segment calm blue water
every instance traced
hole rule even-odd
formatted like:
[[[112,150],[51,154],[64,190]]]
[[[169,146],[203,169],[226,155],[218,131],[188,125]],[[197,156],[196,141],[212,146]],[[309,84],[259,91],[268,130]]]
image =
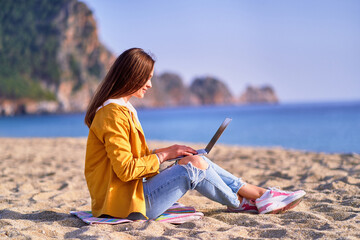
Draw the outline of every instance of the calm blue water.
[[[142,109],[138,110],[139,117],[142,123],[147,139],[152,140],[165,140],[207,143],[226,116],[231,117],[233,120],[220,138],[219,142],[223,143],[250,146],[280,146],[287,148],[326,152],[353,152],[360,153],[360,101],[350,103],[292,104],[246,106],[199,107],[162,109]],[[83,124],[84,114],[69,114],[66,115],[24,116],[0,118],[0,137],[86,137],[89,129]]]

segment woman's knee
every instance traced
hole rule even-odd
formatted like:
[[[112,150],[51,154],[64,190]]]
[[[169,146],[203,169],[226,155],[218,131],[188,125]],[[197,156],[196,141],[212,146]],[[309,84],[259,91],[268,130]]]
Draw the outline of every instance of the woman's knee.
[[[193,166],[202,170],[206,170],[209,166],[209,165],[202,157],[198,156],[194,155],[196,156],[188,156],[181,159],[178,163],[181,165],[186,165],[190,161]]]

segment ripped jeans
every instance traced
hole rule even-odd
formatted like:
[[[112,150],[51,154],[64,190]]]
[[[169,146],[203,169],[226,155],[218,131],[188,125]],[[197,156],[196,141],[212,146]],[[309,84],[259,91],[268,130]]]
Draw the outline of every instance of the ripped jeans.
[[[195,167],[190,163],[186,165],[174,165],[166,169],[153,177],[148,179],[143,184],[144,193],[146,202],[146,213],[148,218],[153,219],[159,216],[171,206],[189,190],[194,189],[206,197],[221,204],[232,207],[238,207],[240,203],[237,196],[239,189],[246,184],[241,179],[234,176],[214,163],[204,156],[201,157],[210,165],[206,170],[202,170]]]

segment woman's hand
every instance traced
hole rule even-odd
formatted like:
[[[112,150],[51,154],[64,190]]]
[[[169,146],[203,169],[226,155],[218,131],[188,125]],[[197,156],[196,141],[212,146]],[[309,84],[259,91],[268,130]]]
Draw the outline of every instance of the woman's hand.
[[[190,156],[198,153],[197,152],[197,151],[192,148],[188,146],[182,145],[173,145],[166,148],[156,149],[155,152],[159,158],[160,162],[162,163],[167,160],[168,160],[181,156]]]

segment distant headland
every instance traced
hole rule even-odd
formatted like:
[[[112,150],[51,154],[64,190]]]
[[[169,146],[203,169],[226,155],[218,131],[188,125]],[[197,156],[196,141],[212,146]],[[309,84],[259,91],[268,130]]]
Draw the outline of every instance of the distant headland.
[[[0,116],[7,116],[23,114],[33,114],[67,112],[84,112],[98,84],[104,77],[107,71],[115,59],[114,55],[99,41],[96,22],[90,9],[83,3],[76,0],[65,0],[53,2],[43,1],[38,2],[30,0],[23,2],[20,6],[12,1],[6,1],[0,11],[4,17],[1,21],[0,42]],[[140,107],[156,107],[179,106],[243,104],[260,103],[277,103],[278,99],[274,90],[271,86],[249,87],[239,96],[234,96],[224,82],[212,76],[207,76],[195,78],[188,87],[177,73],[166,73],[155,73],[153,80],[153,88],[148,92],[145,101],[133,101],[134,105]]]

